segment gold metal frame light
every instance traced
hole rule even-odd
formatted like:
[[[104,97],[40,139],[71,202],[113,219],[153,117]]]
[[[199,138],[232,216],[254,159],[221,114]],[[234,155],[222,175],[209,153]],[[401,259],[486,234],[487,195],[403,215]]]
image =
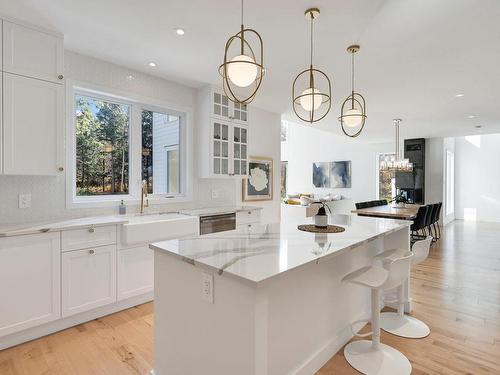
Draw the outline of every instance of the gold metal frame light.
[[[255,97],[261,85],[265,70],[263,63],[263,42],[261,37],[258,32],[253,29],[245,29],[243,22],[243,0],[241,0],[241,27],[239,32],[229,38],[226,43],[224,53],[224,62],[219,67],[219,73],[222,77],[224,94],[234,103],[247,104],[251,103]],[[234,84],[230,79],[228,71],[229,66],[236,63],[253,64],[257,69],[257,74],[255,80],[248,86],[252,89],[245,89]],[[231,46],[238,43],[239,55],[246,55],[254,61],[235,60],[230,58]],[[257,43],[257,48],[252,48],[249,40],[252,36]]]
[[[346,98],[342,104],[341,109],[341,113],[339,119],[344,134],[352,138],[356,137],[360,135],[364,127],[366,119],[366,103],[364,97],[360,94],[354,91],[354,55],[359,51],[360,47],[359,45],[352,45],[347,48],[347,52],[351,54],[351,61],[352,67],[351,74],[351,94]],[[345,129],[350,127],[346,123],[347,119],[354,116],[361,117],[361,124],[354,127],[361,126],[355,133],[350,133]],[[350,110],[354,110],[357,109],[360,114],[350,114],[345,112]]]
[[[292,104],[294,112],[299,119],[306,122],[313,123],[321,120],[329,113],[331,106],[331,82],[327,75],[322,71],[313,67],[313,21],[319,17],[320,13],[318,8],[311,8],[306,10],[304,14],[306,19],[310,20],[310,67],[300,72],[294,79],[292,87]],[[297,83],[304,78],[308,81],[307,86],[304,90],[297,91]],[[310,98],[311,110],[307,110],[302,105],[300,100],[305,98]],[[327,87],[327,93],[319,92],[318,85],[322,80],[324,83],[324,87]],[[315,100],[318,100],[318,96],[322,103],[315,109]],[[307,89],[311,92],[304,93]],[[303,116],[298,112],[304,112]],[[321,107],[323,111],[318,111]],[[299,107],[304,109],[300,111]]]

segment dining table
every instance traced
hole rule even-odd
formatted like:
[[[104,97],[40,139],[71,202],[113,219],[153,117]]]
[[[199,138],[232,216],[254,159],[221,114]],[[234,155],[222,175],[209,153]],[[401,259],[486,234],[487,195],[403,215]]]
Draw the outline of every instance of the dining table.
[[[421,205],[417,204],[407,204],[404,206],[400,206],[388,204],[387,205],[377,206],[352,210],[351,212],[356,214],[360,216],[365,216],[385,218],[407,220],[415,220],[418,210]]]

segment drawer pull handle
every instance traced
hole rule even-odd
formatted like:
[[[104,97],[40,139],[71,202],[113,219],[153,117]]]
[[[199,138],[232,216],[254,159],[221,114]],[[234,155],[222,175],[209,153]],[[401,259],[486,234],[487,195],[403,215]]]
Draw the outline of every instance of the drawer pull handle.
[[[94,250],[89,250],[89,254],[93,255],[95,252]]]
[[[65,77],[62,75],[58,75],[58,79],[61,80]]]
[[[88,231],[91,233],[94,233],[95,231],[94,227],[90,227]]]
[[[251,211],[248,211],[249,216],[251,213]]]

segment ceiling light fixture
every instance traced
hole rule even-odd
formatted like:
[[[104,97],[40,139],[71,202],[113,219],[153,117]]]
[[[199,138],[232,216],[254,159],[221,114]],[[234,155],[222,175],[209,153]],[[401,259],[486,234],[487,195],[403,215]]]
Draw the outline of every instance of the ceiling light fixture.
[[[177,35],[181,36],[185,34],[185,30],[182,28],[175,28],[174,30]]]
[[[321,120],[329,113],[331,106],[331,82],[327,75],[323,72],[313,67],[313,21],[319,17],[320,13],[319,8],[311,8],[305,11],[305,18],[310,20],[310,67],[299,73],[294,79],[292,87],[292,104],[294,112],[298,118],[306,122],[313,123]]]
[[[156,63],[151,61],[152,62],[150,62],[147,64],[151,67],[155,67],[158,65]]]
[[[477,116],[473,115],[466,116],[470,119],[473,119]]]
[[[354,55],[359,51],[360,47],[359,45],[352,45],[347,48],[347,52],[351,54],[352,75],[351,78],[351,93],[344,101],[341,107],[341,114],[339,118],[343,132],[346,135],[353,138],[361,134],[365,124],[366,116],[366,106],[364,97],[360,94],[354,91]],[[360,128],[352,134],[347,131],[346,128]]]
[[[223,88],[226,95],[230,100],[236,103],[247,104],[253,101],[262,82],[265,70],[263,64],[263,44],[262,39],[258,32],[252,29],[245,29],[243,22],[244,10],[243,0],[241,0],[241,26],[240,31],[228,39],[225,46],[223,63],[219,68],[219,72],[223,79]]]
[[[386,157],[380,164],[380,170],[384,171],[395,172],[413,172],[413,164],[409,162],[409,159],[405,159],[403,153],[401,146],[403,142],[400,138],[400,127],[401,119],[394,119],[395,133],[395,154],[390,157]]]
[[[456,94],[455,97],[460,98],[460,97],[464,97],[464,94],[462,93],[458,93],[460,94]]]

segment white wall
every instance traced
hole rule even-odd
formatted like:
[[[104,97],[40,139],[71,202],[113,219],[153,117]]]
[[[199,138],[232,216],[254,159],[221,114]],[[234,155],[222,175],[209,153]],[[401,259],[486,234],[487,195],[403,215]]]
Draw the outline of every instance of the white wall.
[[[498,165],[500,158],[500,134],[492,134],[461,137],[457,137],[455,147],[455,215],[457,219],[480,221],[500,222],[500,169]]]
[[[265,157],[272,158],[274,163],[273,186],[273,201],[242,202],[242,188],[241,179],[236,182],[236,196],[239,204],[265,207],[262,213],[262,222],[278,222],[280,219],[280,157],[281,153],[280,148],[280,131],[281,117],[280,115],[261,110],[250,106],[249,111],[250,128],[249,131],[249,146],[248,155],[251,157]]]
[[[376,199],[377,191],[377,153],[393,152],[395,146],[391,143],[365,143],[359,140],[337,135],[307,126],[290,122],[287,150],[288,164],[288,192],[304,192],[319,194],[333,193],[340,194],[352,199],[356,202]],[[352,160],[352,188],[337,189],[315,188],[312,182],[312,162],[343,161]]]
[[[109,208],[77,208],[67,209],[65,201],[65,176],[61,175],[57,177],[0,176],[0,224],[10,224],[57,220],[72,217],[113,214],[117,213],[117,207]],[[90,57],[65,51],[65,75],[67,79],[84,82],[137,96],[146,97],[184,107],[194,109],[196,90],[188,87]],[[174,210],[199,206],[232,205],[241,201],[241,190],[236,190],[241,183],[234,180],[199,179],[195,164],[193,166],[193,201],[186,203],[173,203],[155,206],[150,210]],[[256,144],[250,146],[250,152],[265,156],[272,155],[278,166],[280,148],[279,131],[280,121],[278,115],[256,109],[255,122],[251,119],[251,126],[260,129],[252,139]],[[27,209],[18,209],[18,197],[19,193],[30,193],[32,197],[32,207]],[[266,207],[264,216],[279,217],[279,207],[274,203],[258,204]],[[219,194],[218,199],[212,199],[211,189],[217,189]],[[129,211],[135,212],[138,207],[129,207]],[[132,81],[126,78],[131,74],[135,77]],[[191,145],[191,152],[197,152]],[[192,155],[191,160],[196,160],[196,156]]]

